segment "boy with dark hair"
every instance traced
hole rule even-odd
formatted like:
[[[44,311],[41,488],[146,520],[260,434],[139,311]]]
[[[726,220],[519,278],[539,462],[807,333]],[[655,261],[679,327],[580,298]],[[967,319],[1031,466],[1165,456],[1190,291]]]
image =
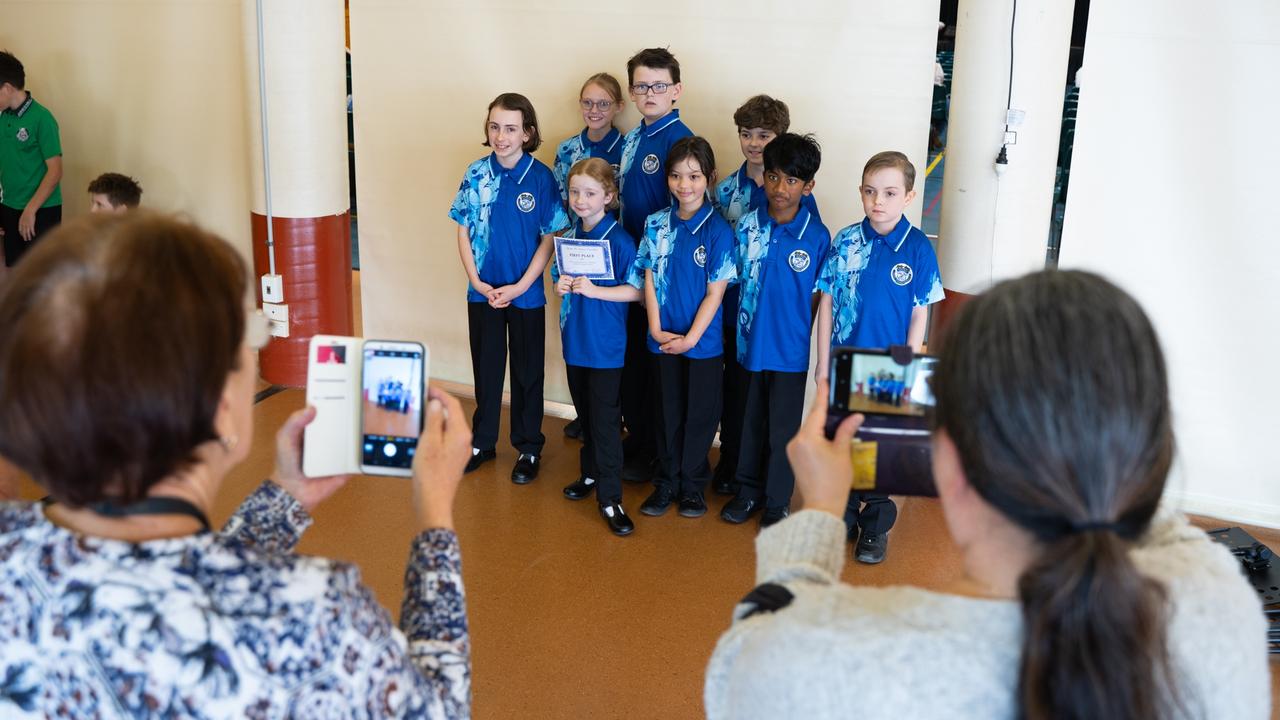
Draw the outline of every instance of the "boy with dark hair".
[[[25,90],[25,71],[21,62],[9,52],[0,50],[0,189],[4,190],[0,204],[0,229],[2,233],[6,266],[13,266],[38,238],[61,221],[62,201],[59,183],[62,176],[62,151],[57,120]]]
[[[787,517],[795,482],[784,448],[800,427],[808,372],[813,295],[830,246],[830,233],[801,201],[812,192],[821,159],[820,147],[812,137],[786,133],[771,141],[763,150],[764,184],[767,206],[749,211],[739,221],[736,231],[740,301],[737,317],[737,360],[745,372],[741,443],[738,455],[736,496],[723,507],[721,517],[730,523],[743,523],[762,508],[761,526],[767,526]]]
[[[905,155],[894,150],[875,154],[865,165],[860,191],[866,217],[859,223],[844,228],[837,234],[819,282],[820,298],[818,320],[818,377],[826,377],[831,346],[880,348],[908,343],[918,353],[922,348],[928,317],[928,306],[945,298],[935,252],[927,236],[907,220],[902,212],[914,198],[915,168]],[[887,548],[887,533],[896,521],[897,507],[887,495],[851,493],[845,517],[849,539],[855,542],[854,558],[870,565],[883,561]]]
[[[109,172],[101,175],[90,182],[87,189],[91,200],[90,213],[106,213],[121,214],[140,205],[142,190],[137,180],[122,174]]]
[[[718,184],[713,200],[722,216],[734,227],[745,213],[767,205],[765,197],[763,154],[764,148],[779,135],[787,132],[790,123],[789,108],[783,101],[762,94],[751,97],[734,112],[734,118],[744,159],[741,168]],[[731,495],[735,492],[734,483],[742,416],[742,371],[736,360],[736,324],[725,323],[725,344],[724,403],[720,426],[720,457],[715,470],[714,489],[718,494]],[[725,317],[736,317],[739,297],[738,285],[732,285],[726,293],[724,300]],[[821,220],[813,194],[803,195],[801,202],[817,220]]]
[[[648,48],[637,53],[627,61],[628,85],[632,100],[643,117],[642,122],[624,136],[618,182],[620,190],[621,221],[629,236],[638,239],[644,236],[646,217],[671,206],[672,201],[668,186],[666,159],[673,145],[679,140],[693,135],[673,106],[683,92],[679,63],[668,49]],[[648,320],[641,304],[635,303],[630,306],[627,327],[628,339],[623,381],[622,407],[628,435],[625,445],[626,462],[623,471],[624,479],[639,482],[650,481],[656,451],[652,399],[649,392],[648,353],[646,346]]]

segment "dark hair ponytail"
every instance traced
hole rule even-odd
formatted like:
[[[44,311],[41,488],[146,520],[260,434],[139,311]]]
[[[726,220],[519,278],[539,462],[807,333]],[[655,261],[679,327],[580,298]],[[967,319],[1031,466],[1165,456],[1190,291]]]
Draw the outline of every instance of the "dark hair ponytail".
[[[1165,641],[1165,593],[1162,585],[1140,573],[1129,558],[1131,543],[1147,529],[1162,493],[1174,450],[1164,359],[1154,329],[1135,300],[1096,274],[1070,271],[1045,271],[1000,284],[969,303],[946,331],[933,381],[937,402],[936,422],[953,440],[969,483],[989,504],[1037,538],[1042,552],[1018,582],[1025,629],[1017,692],[1021,716],[1029,719],[1096,718],[1155,719],[1176,707]]]

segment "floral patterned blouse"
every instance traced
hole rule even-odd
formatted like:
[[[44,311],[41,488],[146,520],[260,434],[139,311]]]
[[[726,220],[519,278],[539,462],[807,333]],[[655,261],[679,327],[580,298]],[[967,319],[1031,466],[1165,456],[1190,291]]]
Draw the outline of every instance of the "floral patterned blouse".
[[[293,554],[292,550],[312,519],[290,494],[268,480],[246,499],[221,532],[136,543],[80,536],[48,521],[38,503],[0,502],[0,717],[147,718],[383,718],[469,718],[470,649],[457,538],[452,531],[432,528],[412,541],[399,630],[350,564]]]

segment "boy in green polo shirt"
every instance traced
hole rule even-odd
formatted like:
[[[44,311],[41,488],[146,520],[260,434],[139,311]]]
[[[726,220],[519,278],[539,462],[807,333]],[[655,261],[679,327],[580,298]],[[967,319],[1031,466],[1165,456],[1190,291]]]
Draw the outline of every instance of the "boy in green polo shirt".
[[[13,266],[38,238],[61,221],[62,199],[59,184],[62,174],[62,153],[58,125],[52,114],[25,90],[25,73],[22,63],[8,51],[0,51],[0,221],[6,266]]]

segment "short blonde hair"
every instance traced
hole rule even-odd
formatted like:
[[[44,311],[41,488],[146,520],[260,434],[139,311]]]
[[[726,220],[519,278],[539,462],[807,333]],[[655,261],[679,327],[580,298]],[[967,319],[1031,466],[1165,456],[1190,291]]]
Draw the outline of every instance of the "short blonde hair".
[[[914,166],[903,153],[896,151],[885,151],[873,155],[864,166],[862,177],[864,184],[868,175],[878,170],[892,168],[900,169],[904,177],[905,191],[913,190],[916,173]]]

